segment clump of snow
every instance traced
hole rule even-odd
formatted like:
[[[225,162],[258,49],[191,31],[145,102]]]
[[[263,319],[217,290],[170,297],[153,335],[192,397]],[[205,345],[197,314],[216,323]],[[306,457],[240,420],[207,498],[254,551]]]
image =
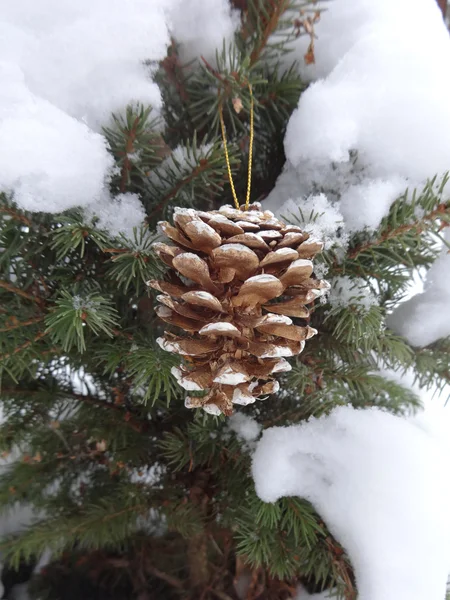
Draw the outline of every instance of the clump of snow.
[[[159,89],[152,79],[144,61],[156,61],[164,58],[170,39],[165,8],[171,8],[172,0],[129,0],[125,11],[121,0],[80,0],[76,2],[61,2],[57,0],[18,0],[3,6],[1,17],[1,26],[4,42],[0,47],[0,56],[16,65],[22,72],[30,93],[46,100],[66,113],[97,129],[109,119],[111,113],[122,109],[133,100],[156,106],[161,104]]]
[[[278,214],[287,221],[292,222],[299,223],[303,229],[314,237],[323,242],[325,250],[335,247],[346,247],[348,243],[348,235],[343,234],[341,231],[344,225],[344,219],[339,206],[335,203],[331,203],[324,193],[304,198],[300,197],[295,200],[290,199],[283,203],[278,210]]]
[[[214,61],[216,50],[222,50],[224,41],[227,46],[232,41],[234,34],[240,23],[239,11],[232,11],[228,0],[178,0],[170,14],[171,28],[174,38],[180,45],[180,53],[183,60],[187,62],[195,58],[205,57],[209,61]]]
[[[365,228],[374,229],[378,228],[383,218],[389,211],[390,207],[394,201],[404,193],[408,186],[408,181],[403,177],[393,175],[386,179],[368,179],[358,184],[351,185],[346,189],[343,190],[340,203],[340,210],[350,231],[357,231]]]
[[[450,498],[450,484],[447,477],[450,454],[447,436],[429,423],[425,425],[420,419],[398,417],[376,409],[356,410],[350,407],[338,407],[330,415],[299,425],[265,430],[254,455],[252,470],[258,495],[264,502],[273,502],[284,496],[300,496],[310,501],[347,551],[354,567],[361,600],[444,600],[450,560],[450,516],[448,510]]]
[[[148,487],[154,487],[159,484],[162,476],[164,474],[165,468],[163,465],[157,463],[152,465],[144,466],[141,468],[134,468],[130,473],[130,482],[144,485]]]
[[[345,308],[352,304],[367,313],[372,306],[378,306],[380,301],[364,279],[356,277],[352,278],[345,276],[333,278],[328,298],[328,303],[334,308],[341,307]]]
[[[293,114],[288,125],[285,141],[287,161],[285,181],[276,184],[280,189],[295,188],[295,180],[300,180],[302,189],[288,195],[274,192],[279,207],[284,199],[310,194],[313,189],[328,192],[331,188],[342,203],[341,210],[349,231],[377,226],[395,199],[408,187],[418,187],[428,178],[445,173],[450,163],[450,106],[448,102],[448,82],[442,75],[450,62],[450,39],[437,3],[430,0],[378,0],[360,0],[356,3],[349,0],[334,0],[317,5],[325,9],[315,29],[317,37],[315,46],[316,64],[302,67],[315,82],[301,95],[298,108]],[[298,54],[294,54],[302,64],[307,38],[299,39]]]
[[[261,426],[254,418],[239,412],[233,414],[228,420],[228,426],[237,436],[237,437],[246,442],[253,442],[258,438],[261,432]]]
[[[2,82],[0,89],[0,190],[7,193],[13,192],[15,202],[22,208],[32,211],[57,212],[76,206],[83,206],[100,198],[109,171],[114,163],[107,150],[105,138],[89,129],[85,123],[76,120],[62,110],[30,92],[25,81],[24,75],[16,65],[0,61],[0,78]]]
[[[158,61],[164,57],[170,40],[166,11],[172,8],[174,0],[128,0],[125,11],[121,0],[78,0],[74,2],[62,2],[58,0],[18,0],[3,4],[0,19],[0,155],[0,191],[14,192],[14,198],[20,207],[33,211],[59,212],[75,206],[84,206],[101,201],[114,161],[107,151],[105,138],[98,133],[109,120],[112,112],[121,112],[129,103],[140,102],[158,107],[162,104],[158,86],[151,80],[152,70],[144,61]]]
[[[87,217],[97,217],[96,227],[107,230],[110,235],[116,236],[122,233],[127,237],[132,239],[134,230],[145,224],[146,213],[142,203],[138,195],[131,193],[123,193],[113,197],[106,193],[103,193],[99,200],[86,208],[85,212]]]
[[[403,336],[414,346],[426,346],[442,338],[450,336],[450,321],[448,314],[450,303],[450,255],[448,247],[444,246],[440,255],[428,271],[425,286],[423,293],[417,294],[405,302],[399,305],[387,319],[387,324],[397,333]],[[450,243],[450,232],[446,232],[446,241]]]

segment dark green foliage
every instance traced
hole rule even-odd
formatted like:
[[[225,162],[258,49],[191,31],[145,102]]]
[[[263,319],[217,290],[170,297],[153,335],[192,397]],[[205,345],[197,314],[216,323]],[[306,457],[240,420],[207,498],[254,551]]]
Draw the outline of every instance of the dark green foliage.
[[[302,9],[313,15],[316,3],[263,0],[235,0],[235,5],[246,8],[234,45],[221,49],[215,67],[202,60],[185,65],[180,62],[175,40],[155,76],[164,98],[163,122],[153,120],[151,107],[129,106],[124,115],[113,115],[105,134],[117,167],[110,186],[114,193],[138,193],[147,213],[146,221],[129,236],[119,235],[98,228],[94,219],[77,210],[58,215],[21,212],[10,197],[0,194],[0,365],[3,420],[0,426],[0,449],[6,461],[0,478],[0,510],[5,513],[16,503],[36,507],[35,522],[17,535],[1,541],[0,549],[15,567],[49,548],[55,552],[54,561],[32,585],[36,594],[48,600],[70,599],[191,598],[236,600],[233,580],[243,571],[264,584],[260,600],[282,600],[298,578],[312,591],[336,588],[339,598],[354,599],[355,585],[349,560],[311,505],[299,498],[288,498],[266,505],[257,498],[250,473],[251,447],[231,430],[228,420],[184,408],[183,394],[171,373],[179,358],[161,350],[156,342],[163,328],[153,312],[153,297],[145,282],[165,273],[150,248],[157,237],[155,222],[170,217],[175,206],[194,206],[207,211],[232,201],[218,119],[219,102],[223,104],[232,168],[239,195],[245,191],[251,83],[255,105],[254,201],[269,194],[284,164],[283,138],[287,122],[305,86],[295,67],[281,68],[290,41],[298,34],[291,17]],[[386,314],[405,297],[416,269],[429,267],[439,252],[440,230],[450,222],[450,207],[435,179],[422,190],[409,190],[395,202],[377,231],[353,235],[345,252],[329,247],[316,262],[330,280],[343,276],[362,279],[380,301],[366,311],[356,298],[345,307],[314,302],[309,323],[319,330],[282,380],[280,394],[241,410],[265,428],[290,424],[329,413],[336,405],[378,406],[398,414],[413,412],[420,402],[413,392],[383,375],[379,366],[401,373],[413,368],[419,387],[442,390],[449,381],[449,339],[418,350],[386,328]],[[205,560],[209,573],[202,592],[189,588],[196,560]],[[318,215],[299,212],[284,217],[297,224],[314,222]],[[243,102],[238,114],[232,100]]]

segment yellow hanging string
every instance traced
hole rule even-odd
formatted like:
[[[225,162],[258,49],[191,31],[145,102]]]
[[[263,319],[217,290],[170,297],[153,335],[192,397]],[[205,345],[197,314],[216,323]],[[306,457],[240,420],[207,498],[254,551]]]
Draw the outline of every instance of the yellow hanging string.
[[[250,95],[250,126],[249,149],[248,172],[247,190],[245,206],[245,210],[248,210],[250,202],[251,189],[252,169],[253,146],[254,130],[254,102],[253,98],[252,87],[250,83],[248,84]],[[235,205],[239,211],[240,205],[237,196],[233,180],[227,144],[226,133],[223,115],[223,108],[221,102],[219,105],[219,115],[226,162],[227,166],[229,180]]]

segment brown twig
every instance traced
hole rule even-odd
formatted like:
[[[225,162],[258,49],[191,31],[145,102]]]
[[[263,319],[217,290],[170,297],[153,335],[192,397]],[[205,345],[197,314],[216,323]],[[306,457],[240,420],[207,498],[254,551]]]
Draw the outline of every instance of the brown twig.
[[[209,160],[204,159],[199,166],[194,168],[192,172],[178,183],[162,200],[149,215],[148,218],[149,219],[157,213],[160,212],[167,202],[171,200],[179,191],[181,189],[195,179],[198,175],[207,170],[209,166]]]
[[[354,583],[354,578],[351,566],[345,559],[344,550],[330,538],[326,538],[326,544],[332,556],[332,561],[341,576],[345,586],[345,590],[344,592],[346,600],[356,600],[356,591]]]
[[[155,577],[159,579],[164,581],[173,587],[180,590],[184,588],[183,584],[181,580],[162,571],[152,565],[146,563],[145,567],[145,571],[146,571]]]
[[[448,4],[448,0],[437,0],[437,2],[441,10],[442,14],[445,19],[446,16],[447,8]]]
[[[123,337],[131,341],[133,340],[133,335],[122,331],[117,329],[113,329],[111,330],[114,335],[118,337]]]
[[[17,288],[8,282],[1,280],[0,281],[0,288],[2,288],[34,302],[39,303],[41,302],[41,299],[22,290],[18,288]]]
[[[40,315],[40,317],[33,318],[26,321],[10,323],[12,324],[0,329],[0,332],[5,332],[13,330],[22,327],[28,326],[43,321],[44,317]]]
[[[290,0],[272,0],[271,7],[267,7],[268,17],[262,16],[261,20],[263,25],[263,32],[258,45],[253,50],[250,56],[250,65],[253,66],[259,59],[267,44],[270,37],[276,30],[281,17],[288,8],[290,4]]]
[[[141,434],[145,429],[145,423],[137,420],[132,417],[120,406],[112,403],[99,400],[90,396],[79,394],[70,394],[70,397],[90,405],[95,406],[109,410],[114,412],[122,417],[125,423],[135,431]]]
[[[23,344],[15,348],[12,352],[1,355],[0,356],[0,361],[1,361],[5,360],[18,353],[30,346],[35,342],[46,336],[48,332],[44,331],[45,332],[40,332],[34,339],[30,340],[29,340]]]
[[[162,61],[161,60],[161,65],[166,73],[168,79],[174,86],[179,94],[180,98],[183,103],[187,103],[189,100],[189,95],[183,81],[178,77],[178,71],[181,70],[181,66],[179,62],[178,57],[174,52],[172,55],[168,56]],[[172,49],[176,47],[172,44]]]
[[[19,214],[11,208],[6,207],[2,206],[4,207],[0,207],[0,212],[7,214],[13,218],[21,222],[27,226],[30,227],[32,224],[30,220],[24,216]]]
[[[145,510],[149,508],[145,505],[133,505],[116,512],[108,514],[97,520],[100,522],[106,522],[114,519],[128,512],[134,511]],[[83,531],[90,525],[83,523],[71,529],[70,534],[72,535],[78,532]]]
[[[402,225],[396,228],[386,231],[380,238],[365,243],[355,248],[348,254],[348,258],[352,260],[370,248],[378,246],[390,239],[392,239],[398,236],[413,230],[418,230],[420,231],[426,221],[430,221],[436,219],[450,211],[450,207],[446,204],[440,204],[435,210],[421,218],[420,220],[414,223]],[[443,227],[450,226],[450,223],[444,223]]]
[[[123,164],[121,174],[120,190],[123,194],[126,191],[129,175],[132,165],[129,155],[134,152],[134,143],[136,139],[137,132],[137,128],[139,124],[140,120],[139,116],[136,116],[131,128],[127,133],[127,139],[124,152],[123,160]]]

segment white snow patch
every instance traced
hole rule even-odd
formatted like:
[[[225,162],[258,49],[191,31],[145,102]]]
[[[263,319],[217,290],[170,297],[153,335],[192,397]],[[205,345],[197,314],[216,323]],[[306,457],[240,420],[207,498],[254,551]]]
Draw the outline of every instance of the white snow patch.
[[[240,20],[238,11],[232,11],[228,0],[178,0],[170,14],[171,18],[173,36],[180,45],[180,52],[184,63],[196,58],[204,57],[215,64],[215,56],[216,50],[221,50],[224,42],[228,46],[233,38],[235,30],[239,27]]]
[[[203,410],[207,413],[215,416],[219,416],[223,413],[222,412],[218,406],[214,404],[210,403],[202,406]]]
[[[109,120],[112,112],[122,112],[128,103],[140,102],[157,107],[162,106],[159,88],[151,79],[152,69],[143,62],[163,59],[171,39],[164,10],[172,6],[173,0],[129,0],[125,11],[121,0],[78,0],[74,3],[55,0],[17,0],[13,2],[3,2],[0,18],[0,160],[0,191],[14,192],[14,198],[21,208],[33,211],[58,212],[77,206],[91,205],[102,199],[114,161],[107,151],[105,138],[98,133]]]
[[[284,358],[279,359],[272,369],[272,373],[284,372],[288,372],[292,370],[292,368],[291,364],[287,362]]]
[[[357,306],[365,312],[368,312],[372,306],[379,306],[379,301],[377,297],[364,279],[356,277],[352,278],[345,276],[333,278],[330,291],[328,298],[328,302],[333,308],[340,307],[346,308],[350,305]]]
[[[132,239],[134,230],[145,224],[146,213],[138,194],[125,193],[112,197],[108,193],[103,193],[96,203],[87,207],[85,212],[88,217],[98,217],[97,227],[106,230],[113,236],[121,233]]]
[[[279,231],[271,230],[263,230],[253,234],[255,235],[262,238],[269,239],[277,239],[282,237],[282,235]]]
[[[265,431],[254,456],[253,471],[257,492],[262,501],[273,502],[284,496],[301,496],[312,502],[332,532],[348,552],[355,570],[360,598],[366,600],[444,600],[450,555],[450,517],[448,509],[450,498],[450,483],[447,476],[450,459],[448,435],[420,418],[401,418],[376,409],[356,410],[350,407],[339,407],[327,416],[297,426],[272,428]]]
[[[154,464],[132,469],[130,473],[130,481],[133,483],[142,484],[149,487],[153,487],[158,484],[165,470],[165,466],[160,464],[156,463]]]
[[[186,378],[186,374],[178,367],[171,367],[171,373],[175,378],[180,386],[184,388],[185,390],[190,391],[201,391],[203,388],[196,382]]]
[[[450,84],[442,75],[450,62],[450,40],[437,3],[430,0],[360,0],[356,3],[351,0],[336,0],[319,4],[325,9],[315,29],[317,36],[315,47],[316,65],[303,68],[315,82],[301,95],[298,108],[293,114],[288,125],[285,141],[287,161],[285,174],[294,172],[287,183],[282,174],[277,185],[280,189],[278,200],[309,194],[313,191],[333,191],[337,199],[342,198],[342,212],[349,230],[376,227],[394,199],[408,187],[419,187],[426,179],[446,172],[450,163],[450,106],[447,101]],[[305,37],[300,40],[297,57],[303,64]],[[298,181],[300,186],[293,192]]]
[[[420,347],[428,345],[442,338],[450,336],[450,320],[449,316],[450,300],[450,254],[448,248],[444,246],[440,255],[428,271],[424,291],[399,305],[387,319],[387,324],[397,333],[405,337],[411,345]],[[447,242],[450,242],[450,233],[448,229],[445,235]]]
[[[255,402],[255,398],[249,393],[245,393],[244,391],[239,388],[236,388],[233,393],[232,401],[234,404],[245,405],[251,404]]]
[[[220,247],[220,252],[221,254],[226,253],[232,253],[237,252],[245,254],[250,254],[254,255],[255,253],[251,249],[244,245],[239,243],[232,243],[228,244],[225,244],[221,246]]]
[[[290,357],[294,355],[292,349],[287,346],[273,346],[266,352],[259,357],[262,358],[273,358],[286,357]],[[300,342],[303,346],[304,349],[304,342]]]
[[[227,332],[240,333],[239,329],[231,323],[225,322],[218,322],[214,323],[211,323],[203,327],[199,330],[199,334],[213,333],[218,332]]]
[[[250,442],[254,441],[259,437],[262,427],[255,419],[242,413],[235,413],[229,418],[228,422],[229,428],[236,433],[239,438],[246,442]]]
[[[320,194],[304,198],[300,197],[295,200],[291,199],[283,203],[278,210],[279,215],[289,221],[301,222],[303,230],[323,242],[325,251],[336,246],[346,247],[348,243],[348,236],[342,235],[341,229],[344,227],[344,218],[341,212],[338,204],[330,202],[325,194]]]
[[[248,376],[244,373],[234,371],[230,366],[219,375],[214,378],[214,382],[219,383],[226,385],[236,385],[244,383],[248,380]]]
[[[269,313],[263,317],[263,319],[260,324],[261,325],[274,324],[285,324],[290,325],[293,323],[292,319],[284,315],[280,315],[272,313]]]
[[[253,276],[247,279],[246,283],[250,282],[265,283],[272,283],[277,282],[280,280],[278,278],[272,275],[266,274],[261,274],[259,275]]]
[[[368,179],[359,184],[349,186],[342,194],[340,205],[340,210],[343,215],[349,231],[357,231],[365,228],[374,229],[378,228],[383,218],[389,211],[390,207],[394,201],[404,193],[408,186],[408,181],[404,177],[394,176],[387,179]]]

